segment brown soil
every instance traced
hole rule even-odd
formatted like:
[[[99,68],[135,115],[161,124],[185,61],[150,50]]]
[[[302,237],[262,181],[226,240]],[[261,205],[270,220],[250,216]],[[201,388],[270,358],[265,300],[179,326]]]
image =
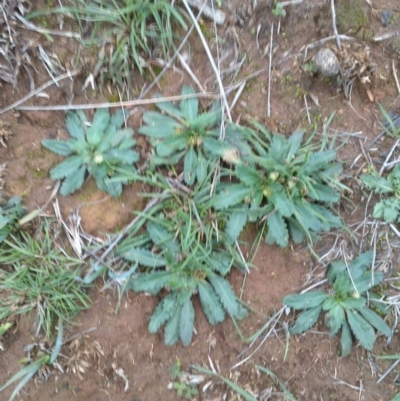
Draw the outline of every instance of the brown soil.
[[[349,357],[340,357],[339,337],[330,338],[322,324],[307,334],[286,339],[283,331],[273,333],[248,362],[233,371],[229,369],[238,362],[237,355],[248,346],[240,337],[231,320],[213,327],[208,324],[198,304],[195,325],[197,332],[190,347],[164,345],[162,332],[152,336],[146,327],[158,300],[154,297],[130,292],[122,298],[121,309],[115,314],[118,294],[112,290],[99,291],[103,284],[100,279],[90,291],[93,307],[79,315],[67,331],[66,337],[94,329],[66,345],[61,352],[70,360],[75,356],[89,363],[84,372],[60,374],[56,369],[46,382],[33,380],[20,392],[19,399],[46,400],[131,401],[177,400],[176,392],[167,388],[171,378],[169,369],[179,360],[185,372],[193,365],[210,366],[209,359],[224,375],[254,394],[273,387],[271,400],[284,400],[280,388],[270,377],[256,370],[253,365],[258,364],[271,369],[299,401],[345,400],[388,401],[396,394],[394,370],[380,385],[371,369],[367,353],[359,346],[354,347]],[[253,1],[226,0],[221,3],[231,22],[218,30],[221,45],[220,52],[228,55],[220,68],[226,68],[233,59],[233,47],[237,47],[240,59],[245,54],[247,59],[238,79],[264,68],[262,73],[248,82],[232,114],[234,121],[243,121],[250,116],[263,122],[272,130],[288,134],[298,125],[310,131],[315,126],[320,133],[331,113],[337,112],[330,127],[340,133],[357,132],[369,142],[380,133],[378,103],[382,103],[387,110],[400,111],[397,89],[393,78],[392,63],[400,71],[399,48],[395,41],[374,42],[370,38],[391,30],[399,30],[400,15],[397,0],[374,0],[373,9],[364,1],[336,1],[339,32],[358,39],[354,42],[341,41],[345,51],[352,56],[369,46],[369,57],[363,59],[365,66],[374,69],[367,84],[355,83],[350,100],[346,99],[336,83],[304,72],[301,47],[332,34],[330,3],[306,0],[301,4],[287,7],[287,16],[281,21],[280,34],[276,33],[277,19],[272,16],[270,7],[261,2],[255,11],[251,9]],[[13,134],[7,139],[7,148],[0,147],[0,164],[6,163],[3,196],[20,195],[29,211],[46,204],[54,184],[48,175],[49,169],[61,158],[41,148],[41,139],[66,136],[63,112],[25,112],[13,110],[0,115],[1,120],[9,125]],[[254,334],[274,311],[280,309],[282,296],[299,290],[312,277],[323,277],[324,273],[306,248],[281,249],[261,243],[253,263],[256,267],[245,279],[240,271],[233,271],[229,278],[237,294],[256,311],[239,324],[244,337]],[[146,201],[137,194],[146,190],[139,185],[126,186],[121,199],[109,199],[99,203],[106,196],[97,190],[94,181],[90,180],[73,196],[58,197],[63,217],[79,208],[84,230],[90,234],[102,236],[122,228],[132,220],[132,211],[143,209]],[[21,316],[15,330],[5,336],[0,361],[0,384],[20,369],[19,360],[25,356],[23,347],[36,341],[33,316]],[[197,34],[193,33],[190,39],[191,68],[207,90],[217,90],[213,83],[214,75]],[[86,68],[73,81],[74,104],[97,102],[109,97],[91,91],[81,94],[80,89],[95,61],[90,49],[83,49],[82,63]],[[53,46],[41,35],[22,30],[21,35],[34,41],[30,52],[36,87],[50,79],[36,55],[38,43],[50,50]],[[10,84],[0,81],[0,110],[30,92],[28,77],[21,68],[17,89],[13,90]],[[52,86],[46,90],[49,98],[32,98],[27,103],[35,106],[66,104],[72,88],[64,82],[65,87]],[[215,378],[205,393],[198,385],[199,394],[193,400],[213,400],[234,399],[228,388]],[[182,82],[193,84],[188,75],[170,71],[162,81],[161,90],[166,95],[179,94]],[[268,58],[263,53],[270,40],[271,20],[275,24],[273,64],[271,80],[271,117],[267,120]],[[67,66],[77,51],[79,45],[73,39],[55,38],[54,50]],[[360,140],[352,135],[339,153],[348,168],[361,151]],[[397,332],[390,344],[378,338],[374,354],[395,354],[400,352],[400,343]],[[362,200],[357,181],[353,179],[365,159],[361,158],[354,168],[346,173],[348,184],[356,191],[352,199],[357,206]],[[342,214],[347,223],[359,221],[365,212],[362,204],[354,214],[354,205],[342,204]],[[361,23],[344,18],[342,11],[351,2],[362,14]],[[393,20],[387,28],[383,28],[380,19],[382,9],[395,10]],[[374,156],[379,161],[381,152],[393,146],[392,139],[385,137],[378,142],[379,150]],[[325,236],[318,246],[321,252],[332,247],[332,236]],[[137,76],[130,97],[134,99],[145,78]],[[377,361],[378,375],[386,371],[391,363]],[[121,367],[129,382],[129,389],[124,391],[125,382],[116,372]],[[142,107],[128,123],[137,128]],[[202,22],[205,33],[212,35],[212,23]],[[146,141],[139,139],[139,151],[146,154]],[[254,233],[246,232],[248,253]],[[309,109],[310,127],[304,101],[306,94]],[[34,8],[45,8],[45,1],[38,1]],[[5,390],[0,397],[7,399],[12,390]],[[317,50],[309,50],[307,62]],[[310,94],[318,99],[319,107],[311,99]],[[54,213],[50,204],[46,212]],[[394,263],[394,273],[398,270],[398,263]],[[65,29],[77,29],[67,25]],[[335,46],[332,40],[327,46]]]

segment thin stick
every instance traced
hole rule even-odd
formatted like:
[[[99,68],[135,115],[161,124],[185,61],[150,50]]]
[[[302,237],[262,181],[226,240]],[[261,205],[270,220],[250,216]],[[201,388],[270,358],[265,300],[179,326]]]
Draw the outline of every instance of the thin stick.
[[[400,87],[397,75],[397,72],[395,67],[394,58],[392,61],[392,68],[395,81],[396,85],[399,95],[400,95]]]
[[[140,98],[144,97],[158,82],[165,73],[167,69],[171,67],[173,62],[186,43],[188,39],[194,28],[194,23],[189,29],[184,38],[177,49],[176,50],[174,54],[171,58],[166,64],[162,70],[151,84],[144,91],[140,96]],[[206,1],[204,1],[202,6],[196,18],[196,22],[199,19],[205,6],[206,6]]]
[[[303,97],[304,97],[305,107],[306,111],[309,124],[311,127],[311,120],[309,112],[309,110],[307,102],[306,96],[305,93]]]
[[[27,106],[17,107],[17,110],[30,111],[48,111],[71,110],[82,110],[102,108],[125,107],[141,105],[146,105],[159,103],[169,101],[175,101],[183,99],[196,98],[196,97],[203,98],[219,99],[221,97],[217,94],[211,93],[194,93],[196,94],[181,95],[177,95],[168,97],[147,99],[139,99],[128,101],[124,101],[112,103],[101,103],[68,105],[46,106]],[[9,106],[8,108],[4,109],[6,111],[14,107],[14,104],[13,107]],[[17,103],[19,104],[26,100],[25,99]],[[0,114],[4,111],[0,110]]]
[[[400,139],[397,139],[395,143],[392,147],[384,162],[385,163],[383,163],[378,175],[381,176],[383,172],[386,167],[388,162],[392,155],[394,151],[398,146],[400,143]]]
[[[220,91],[220,96],[224,104],[225,109],[228,117],[231,122],[232,119],[228,105],[222,81],[217,67],[214,62],[213,57],[205,39],[201,29],[194,15],[187,2],[187,0],[183,0],[183,3],[186,9],[194,24],[204,48],[206,52],[208,57],[217,79],[219,85]]]
[[[39,27],[31,23],[26,20],[20,15],[17,13],[12,14],[17,17],[22,23],[23,24],[25,29],[27,29],[35,31],[42,34],[46,34],[50,35],[67,37],[76,39],[81,40],[81,35],[78,33],[71,32],[65,31],[61,31],[45,29],[41,27]]]
[[[245,81],[243,82],[242,82],[238,90],[235,95],[235,96],[230,106],[230,110],[232,111],[232,110],[236,104],[236,103],[240,96],[247,82]]]
[[[31,92],[27,95],[10,105],[5,108],[0,110],[0,114],[2,114],[14,108],[20,104],[26,101],[32,97],[38,94],[45,89],[50,86],[57,82],[58,82],[66,78],[69,78],[73,76],[78,74],[80,70],[73,70],[59,76],[49,81],[35,90]]]
[[[186,62],[186,61],[182,55],[178,52],[178,54],[177,55],[182,66],[183,67],[184,67],[192,79],[196,84],[200,90],[201,92],[206,93],[206,91],[190,67]]]
[[[271,27],[271,33],[269,55],[269,69],[268,84],[268,88],[267,107],[267,117],[270,118],[270,97],[271,83],[271,79],[272,59],[272,54],[273,36],[273,32],[274,26],[272,22]]]
[[[331,0],[331,6],[332,22],[334,34],[336,38],[336,43],[339,50],[341,51],[341,47],[339,35],[337,30],[336,21],[336,17],[334,0]]]
[[[388,374],[400,363],[400,359],[396,360],[388,370],[377,380],[377,384],[378,384],[383,381]]]

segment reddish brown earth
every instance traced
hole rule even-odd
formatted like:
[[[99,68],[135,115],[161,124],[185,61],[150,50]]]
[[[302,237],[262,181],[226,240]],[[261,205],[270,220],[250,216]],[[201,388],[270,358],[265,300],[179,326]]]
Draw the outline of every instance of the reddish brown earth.
[[[394,383],[398,373],[394,371],[380,385],[372,374],[366,351],[357,345],[347,358],[340,357],[338,337],[330,339],[322,323],[309,333],[286,340],[284,331],[273,333],[248,362],[237,369],[229,369],[240,360],[237,355],[249,345],[240,338],[231,319],[213,328],[208,324],[197,303],[195,325],[197,332],[190,347],[164,345],[162,332],[152,336],[147,330],[148,322],[158,300],[143,294],[128,293],[122,300],[120,312],[115,313],[119,294],[111,290],[100,291],[104,283],[100,279],[90,291],[92,306],[88,311],[81,313],[67,330],[66,338],[93,329],[64,346],[61,353],[70,359],[76,355],[89,363],[83,374],[54,372],[46,381],[32,380],[20,394],[18,399],[28,400],[149,401],[178,399],[176,393],[166,387],[171,380],[169,369],[179,360],[186,372],[193,364],[210,367],[209,357],[221,373],[255,395],[273,386],[272,400],[284,400],[277,384],[253,367],[256,363],[271,369],[299,401],[347,400],[389,401],[396,391]],[[255,12],[246,11],[253,1],[222,1],[224,11],[232,16],[231,23],[218,30],[222,53],[231,49],[235,39],[240,54],[248,57],[238,79],[264,68],[264,72],[248,82],[232,114],[234,121],[244,121],[249,116],[256,118],[272,130],[287,134],[298,126],[310,130],[303,96],[310,93],[318,98],[318,108],[307,95],[311,121],[320,133],[331,112],[337,112],[330,128],[342,132],[358,132],[363,140],[351,136],[338,154],[347,168],[361,152],[361,141],[364,145],[380,134],[378,101],[388,110],[400,112],[399,100],[392,70],[392,61],[400,72],[399,52],[392,42],[372,42],[368,33],[346,26],[339,32],[362,39],[347,50],[352,54],[368,45],[371,53],[366,63],[376,66],[369,85],[355,84],[350,103],[338,89],[336,84],[320,77],[312,77],[302,70],[299,58],[303,46],[332,34],[329,2],[307,1],[287,8],[288,13],[274,39],[278,45],[274,54],[271,82],[271,117],[266,119],[269,57],[262,54],[270,39],[271,9],[261,7]],[[7,141],[8,148],[0,147],[0,163],[7,163],[3,196],[20,195],[29,211],[46,204],[54,184],[47,173],[60,158],[41,147],[41,139],[66,136],[63,112],[25,112],[13,110],[0,115],[0,119],[9,124],[13,134]],[[229,279],[238,295],[256,311],[239,324],[245,338],[253,335],[281,305],[281,298],[325,277],[324,272],[306,248],[279,249],[262,243],[253,262],[256,267],[246,278],[240,271],[233,271]],[[91,180],[73,196],[58,198],[64,218],[78,207],[85,232],[100,236],[119,230],[132,220],[132,211],[143,209],[145,202],[138,194],[146,190],[139,185],[126,186],[122,198],[97,203],[105,198]],[[19,360],[25,356],[23,347],[36,341],[32,317],[22,316],[14,330],[6,335],[0,355],[0,384],[20,369]],[[357,2],[367,17],[366,27],[372,30],[372,37],[389,30],[399,30],[400,15],[397,0],[373,0],[373,9],[364,1]],[[363,220],[364,206],[356,176],[366,159],[361,158],[352,169],[345,172],[346,183],[356,192],[340,207],[347,224]],[[213,85],[213,73],[197,34],[193,33],[190,39],[190,66],[207,91],[218,90]],[[79,90],[94,62],[89,51],[83,50],[83,72],[73,80],[74,103],[95,103],[108,97],[91,91],[81,95]],[[29,82],[22,70],[16,91],[6,82],[0,82],[0,110],[30,92]],[[160,86],[164,95],[179,94],[182,82],[194,85],[187,74],[169,71]],[[235,399],[226,386],[213,378],[213,385],[204,393],[200,384],[195,400]],[[26,104],[35,105],[67,104],[68,84],[65,88],[50,87],[46,91],[50,99],[32,97]],[[69,60],[77,52],[78,44],[73,39],[56,38],[55,50],[63,48],[62,60]],[[389,344],[379,337],[373,353],[395,354],[400,352],[398,332]],[[34,78],[37,87],[49,79],[32,48],[31,53],[32,64],[37,68]],[[395,10],[394,21],[385,29],[380,22],[380,11],[385,8]],[[376,161],[394,143],[391,138],[384,137],[377,144],[380,150],[372,155]],[[316,249],[321,255],[331,248],[333,236],[324,236]],[[43,36],[24,31],[20,35],[32,35],[35,41],[50,50],[51,46]],[[145,80],[137,76],[130,98],[134,98]],[[392,363],[377,360],[378,375],[384,373]],[[129,381],[129,390],[124,391],[125,381],[115,373],[121,367]],[[128,123],[137,129],[143,108]],[[245,251],[249,252],[254,233],[248,229]],[[146,154],[147,143],[138,137],[138,150]],[[236,11],[244,21],[243,26],[232,24]],[[255,33],[260,22],[261,26],[258,50]],[[204,21],[203,28],[212,34],[212,24]],[[5,400],[12,392],[7,389],[0,397]],[[393,274],[398,273],[398,262],[394,261]],[[223,69],[232,59],[232,53],[224,62]],[[337,8],[347,2],[338,0]],[[54,213],[50,204],[46,212]],[[45,7],[41,0],[36,7]]]

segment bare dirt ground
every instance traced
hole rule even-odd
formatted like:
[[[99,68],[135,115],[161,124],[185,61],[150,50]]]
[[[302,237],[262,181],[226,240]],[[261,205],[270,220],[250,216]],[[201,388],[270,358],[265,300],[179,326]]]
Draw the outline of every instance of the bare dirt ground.
[[[169,369],[179,360],[184,372],[193,364],[210,367],[210,358],[219,371],[253,394],[259,395],[263,390],[272,388],[271,400],[285,400],[278,385],[267,376],[256,371],[254,364],[266,366],[273,371],[297,399],[306,401],[341,400],[389,401],[396,392],[396,369],[379,385],[376,379],[390,366],[390,362],[381,361],[371,362],[372,356],[358,345],[347,358],[340,357],[339,338],[330,338],[321,322],[312,332],[286,340],[284,330],[271,335],[249,361],[236,369],[230,368],[242,359],[237,357],[248,345],[239,336],[231,320],[214,327],[210,327],[197,304],[195,338],[189,347],[164,345],[162,332],[152,336],[148,331],[148,321],[158,301],[152,297],[130,292],[122,298],[121,309],[115,314],[118,296],[112,289],[100,291],[104,283],[100,279],[90,291],[92,306],[87,312],[81,313],[67,330],[67,337],[86,332],[67,344],[61,352],[83,370],[61,374],[56,370],[46,381],[32,380],[18,396],[22,400],[154,401],[179,399],[176,392],[167,388],[171,378]],[[339,153],[346,166],[346,183],[355,191],[340,209],[347,224],[363,220],[365,204],[356,176],[365,162],[363,156],[350,171],[350,166],[365,146],[376,138],[381,130],[378,102],[389,111],[400,113],[400,100],[393,74],[393,67],[400,72],[400,41],[398,36],[383,41],[373,41],[382,34],[400,31],[400,8],[397,0],[351,1],[336,1],[338,33],[352,37],[354,41],[341,40],[343,52],[337,54],[342,64],[352,64],[356,75],[368,74],[364,84],[357,77],[348,100],[337,82],[310,73],[303,68],[320,47],[308,50],[306,60],[304,46],[333,34],[329,1],[307,1],[286,7],[287,15],[280,22],[280,30],[277,34],[277,18],[272,15],[270,2],[222,0],[222,9],[228,17],[225,26],[218,28],[218,40],[210,40],[211,49],[216,56],[218,42],[222,70],[246,57],[236,81],[262,70],[255,78],[249,79],[232,113],[234,121],[244,121],[249,116],[256,118],[272,130],[287,134],[297,127],[320,131],[332,112],[337,112],[330,127],[341,134],[358,133],[349,137]],[[7,148],[0,146],[0,163],[6,163],[4,195],[21,195],[28,210],[32,210],[46,203],[54,184],[47,173],[59,157],[41,148],[41,139],[66,136],[63,112],[30,112],[13,109],[0,115],[12,133],[6,140]],[[254,334],[281,305],[282,296],[295,292],[324,275],[324,270],[306,248],[294,247],[283,249],[261,243],[253,263],[257,267],[245,279],[239,270],[232,273],[229,279],[238,295],[256,311],[239,324],[245,338]],[[107,199],[90,180],[82,189],[72,196],[58,197],[63,217],[79,208],[83,229],[93,235],[104,236],[124,227],[132,218],[132,211],[143,209],[145,202],[138,194],[144,190],[139,184],[126,187],[121,199]],[[96,59],[91,49],[81,49],[79,74],[58,87],[54,85],[45,90],[49,98],[33,97],[24,104],[36,106],[66,104],[73,93],[73,104],[94,103],[116,97],[115,87],[102,93],[89,89],[82,93],[81,88]],[[19,360],[24,357],[24,347],[36,341],[33,317],[19,317],[17,327],[5,336],[0,357],[0,384],[20,369]],[[46,82],[49,78],[37,56],[39,44],[55,52],[66,67],[71,68],[70,61],[77,55],[79,44],[73,39],[54,37],[53,45],[40,34],[21,29],[20,35],[30,42],[29,54],[36,87]],[[198,36],[194,31],[189,40],[189,65],[207,91],[217,90],[213,72]],[[29,78],[22,68],[15,89],[8,83],[0,81],[0,110],[30,92]],[[181,66],[184,75],[170,69],[161,82],[161,91],[164,95],[179,94],[182,83],[194,84]],[[212,378],[213,384],[204,393],[201,384],[194,400],[235,400],[227,386]],[[389,345],[379,337],[374,350],[375,355],[400,353],[400,343],[397,331]],[[275,26],[270,88],[271,114],[267,119],[267,99],[269,72],[268,47],[272,21]],[[383,136],[375,145],[377,151],[371,154],[377,161],[393,144],[393,139]],[[316,248],[320,255],[332,247],[335,236],[325,235]],[[129,98],[134,99],[140,87],[151,81],[136,75]],[[383,9],[393,10],[392,20],[386,28],[382,25],[381,14]],[[213,24],[205,19],[201,25],[207,38],[214,37]],[[144,108],[140,106],[129,123],[137,129]],[[148,144],[139,138],[138,150],[145,156]],[[247,232],[246,236],[248,252],[255,233]],[[130,387],[124,392],[125,380],[117,373],[122,368]],[[399,272],[398,261],[394,259],[392,275]],[[331,40],[323,46],[335,49],[335,41]],[[45,1],[38,1],[34,8],[46,7]],[[5,400],[12,391],[8,390],[0,395]],[[76,25],[67,23],[66,29],[76,29]],[[49,16],[49,25],[57,23]],[[53,214],[51,204],[46,211]],[[228,74],[223,81],[229,85]],[[258,342],[267,334],[263,332]]]

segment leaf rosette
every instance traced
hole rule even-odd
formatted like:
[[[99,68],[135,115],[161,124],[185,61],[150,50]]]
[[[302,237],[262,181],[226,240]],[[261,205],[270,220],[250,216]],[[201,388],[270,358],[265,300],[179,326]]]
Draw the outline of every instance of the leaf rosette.
[[[312,137],[305,141],[303,130],[296,130],[288,139],[281,135],[269,133],[265,128],[258,123],[254,123],[256,130],[246,137],[253,150],[243,163],[235,164],[235,175],[240,182],[236,184],[221,184],[213,201],[213,206],[219,210],[240,204],[247,205],[247,218],[251,221],[260,220],[265,221],[267,232],[265,240],[269,244],[276,243],[283,247],[287,247],[290,236],[295,243],[302,243],[306,239],[311,243],[317,233],[326,231],[343,226],[342,220],[331,210],[331,206],[339,201],[341,189],[345,188],[338,179],[342,171],[342,163],[335,162],[336,152],[331,148],[325,149],[323,145],[319,148],[311,144]],[[244,129],[240,127],[235,128],[238,132]]]
[[[218,126],[221,121],[222,112],[220,107],[216,102],[208,112],[199,113],[199,102],[195,95],[195,91],[189,86],[183,86],[181,94],[183,98],[178,106],[168,101],[157,103],[156,106],[161,112],[151,111],[144,113],[143,118],[144,125],[139,128],[139,133],[148,136],[154,149],[150,162],[155,165],[176,165],[182,161],[185,184],[190,185],[202,181],[206,175],[206,165],[208,161],[219,157],[232,164],[239,162],[239,144],[234,143],[234,138],[227,138],[223,141],[220,140],[220,130]]]
[[[122,185],[127,183],[127,176],[135,176],[136,168],[132,165],[139,160],[139,154],[132,149],[136,142],[131,128],[120,128],[124,122],[124,113],[121,109],[111,116],[108,109],[97,109],[91,124],[87,121],[87,117],[82,111],[68,112],[66,118],[66,126],[71,138],[65,141],[46,139],[42,141],[42,145],[51,151],[67,158],[50,171],[51,178],[55,180],[63,180],[60,191],[62,195],[71,194],[82,186],[87,173],[93,176],[99,189],[108,193],[115,198],[122,194]]]
[[[333,288],[329,291],[312,290],[302,294],[293,294],[285,296],[281,302],[295,310],[303,310],[297,318],[295,323],[290,329],[291,334],[297,334],[309,330],[317,321],[321,312],[325,313],[324,323],[330,330],[330,337],[335,336],[341,329],[341,348],[343,357],[349,354],[353,343],[352,334],[363,347],[371,352],[376,339],[376,330],[390,338],[393,334],[391,329],[380,315],[369,307],[373,305],[379,312],[384,313],[385,309],[379,301],[380,297],[376,294],[369,291],[372,287],[381,283],[384,279],[383,273],[368,269],[373,259],[373,252],[369,251],[359,256],[349,263],[343,260],[332,262],[328,271],[328,281]]]

